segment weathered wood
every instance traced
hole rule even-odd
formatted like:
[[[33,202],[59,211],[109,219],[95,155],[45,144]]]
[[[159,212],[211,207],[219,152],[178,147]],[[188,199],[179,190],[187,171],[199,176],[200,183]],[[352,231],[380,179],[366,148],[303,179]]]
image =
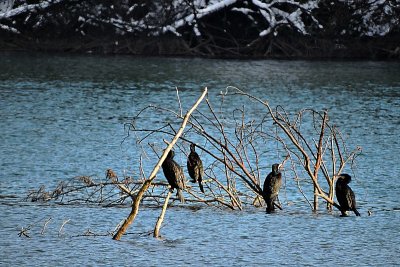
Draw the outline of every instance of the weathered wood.
[[[171,194],[172,193],[171,190],[169,190],[167,195],[163,206],[162,209],[160,216],[159,216],[156,224],[154,230],[153,237],[158,238],[160,238],[160,233],[159,235],[161,225],[164,219],[165,214]]]
[[[321,165],[322,159],[322,152],[323,140],[325,129],[326,122],[328,118],[327,113],[328,112],[324,111],[323,119],[322,122],[320,135],[318,144],[317,149],[317,157],[314,169],[314,175],[316,183],[314,183],[314,198],[313,209],[315,213],[318,209],[318,190],[316,184],[317,182],[318,184],[318,173]]]

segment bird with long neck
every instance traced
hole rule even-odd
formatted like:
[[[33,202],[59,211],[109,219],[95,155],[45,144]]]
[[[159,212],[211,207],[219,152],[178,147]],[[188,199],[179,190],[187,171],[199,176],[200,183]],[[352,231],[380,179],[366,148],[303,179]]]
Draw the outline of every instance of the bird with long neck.
[[[175,189],[177,189],[177,196],[182,203],[186,202],[185,201],[182,191],[186,188],[184,173],[182,169],[177,162],[175,162],[173,158],[174,158],[175,152],[172,150],[170,150],[166,158],[162,164],[163,173],[167,180],[171,188],[171,192]]]
[[[195,150],[196,145],[192,142],[190,145],[190,154],[188,155],[187,166],[188,171],[190,176],[193,180],[191,181],[194,183],[198,182],[200,190],[204,193],[204,189],[202,184],[204,172],[202,161],[199,156]]]
[[[274,203],[276,200],[278,196],[280,188],[282,184],[282,176],[280,170],[280,164],[274,164],[273,163],[271,172],[269,173],[264,182],[263,189],[263,197],[267,205],[267,210],[266,208],[267,213],[270,213],[275,211]]]
[[[337,178],[337,179],[335,187],[337,202],[338,201],[340,206],[340,210],[342,214],[341,216],[347,216],[347,211],[352,211],[354,212],[356,216],[360,216],[360,214],[357,209],[357,206],[354,192],[353,191],[348,185],[351,181],[351,176],[348,174],[342,174],[335,177]]]

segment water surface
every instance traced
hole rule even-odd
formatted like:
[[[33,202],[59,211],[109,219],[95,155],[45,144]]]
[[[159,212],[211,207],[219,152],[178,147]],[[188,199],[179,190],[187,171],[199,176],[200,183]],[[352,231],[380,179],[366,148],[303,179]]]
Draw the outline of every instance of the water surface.
[[[0,262],[2,266],[59,265],[143,265],[148,266],[193,264],[198,266],[315,265],[396,265],[400,249],[399,205],[400,149],[400,64],[395,62],[339,62],[211,60],[199,59],[112,57],[81,55],[16,54],[2,53],[0,57],[0,126],[1,132],[0,217]],[[315,215],[288,190],[288,202],[296,203],[273,215],[266,215],[263,208],[248,208],[242,212],[203,207],[194,210],[176,206],[168,210],[161,233],[164,239],[160,242],[145,233],[152,231],[160,209],[148,207],[142,209],[136,222],[121,242],[114,242],[110,236],[82,237],[88,229],[101,234],[113,231],[116,225],[128,215],[129,206],[106,208],[93,205],[56,205],[52,203],[31,203],[23,200],[28,190],[43,185],[53,187],[61,180],[80,175],[92,175],[103,178],[106,168],[112,168],[119,173],[135,174],[138,161],[129,142],[121,143],[125,136],[124,125],[141,109],[151,103],[177,109],[175,86],[181,90],[180,96],[185,110],[189,107],[199,95],[204,85],[209,88],[211,97],[216,97],[228,86],[236,86],[269,102],[272,106],[281,105],[290,110],[298,110],[303,108],[328,109],[330,116],[346,136],[349,147],[361,146],[363,150],[354,170],[346,169],[357,177],[350,186],[356,191],[362,217],[339,218],[338,213],[331,215],[324,212]],[[31,239],[18,237],[19,229],[30,226]],[[227,107],[242,106],[242,100],[234,98],[225,103]],[[261,111],[248,105],[246,110],[255,116]],[[167,118],[149,115],[148,122],[155,122]],[[45,220],[52,217],[45,232],[41,234]],[[61,226],[68,218],[63,230],[59,232]],[[367,217],[368,209],[374,213]]]

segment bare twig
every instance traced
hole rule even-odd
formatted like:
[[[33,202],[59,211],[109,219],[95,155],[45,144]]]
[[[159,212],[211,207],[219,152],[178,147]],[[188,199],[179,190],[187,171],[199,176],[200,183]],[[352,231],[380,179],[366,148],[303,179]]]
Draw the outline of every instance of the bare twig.
[[[63,229],[65,225],[66,224],[71,220],[69,219],[68,219],[64,221],[61,226],[58,233],[58,236],[61,236],[62,234]]]
[[[43,235],[49,222],[53,219],[51,218],[52,217],[48,218],[45,222],[41,232],[42,236]]]

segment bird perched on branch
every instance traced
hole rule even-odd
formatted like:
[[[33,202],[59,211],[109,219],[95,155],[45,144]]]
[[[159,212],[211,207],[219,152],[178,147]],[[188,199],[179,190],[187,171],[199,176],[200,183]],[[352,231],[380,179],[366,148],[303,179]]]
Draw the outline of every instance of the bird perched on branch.
[[[175,189],[177,189],[177,196],[182,203],[184,203],[185,202],[184,197],[182,193],[182,191],[185,187],[185,179],[183,171],[179,164],[173,160],[175,153],[173,150],[170,150],[166,158],[162,164],[162,168],[165,176],[168,182],[171,187],[171,192]]]
[[[274,206],[274,202],[277,199],[280,188],[282,184],[282,176],[280,170],[280,164],[273,164],[272,167],[272,171],[269,173],[264,182],[263,189],[263,197],[267,205],[267,210],[266,208],[267,213],[269,213],[274,212],[275,208]]]
[[[355,216],[360,216],[360,213],[358,212],[354,193],[350,187],[348,185],[351,181],[351,176],[347,174],[342,174],[338,176],[337,177],[337,181],[335,187],[337,201],[338,201],[340,206],[340,210],[342,214],[341,216],[347,216],[347,211],[352,211],[357,215]]]
[[[202,183],[202,178],[204,173],[203,166],[202,162],[199,156],[195,150],[196,145],[192,142],[190,145],[190,151],[191,151],[188,157],[187,164],[188,171],[190,176],[193,180],[191,181],[194,183],[198,182],[200,190],[204,193],[204,189]]]

